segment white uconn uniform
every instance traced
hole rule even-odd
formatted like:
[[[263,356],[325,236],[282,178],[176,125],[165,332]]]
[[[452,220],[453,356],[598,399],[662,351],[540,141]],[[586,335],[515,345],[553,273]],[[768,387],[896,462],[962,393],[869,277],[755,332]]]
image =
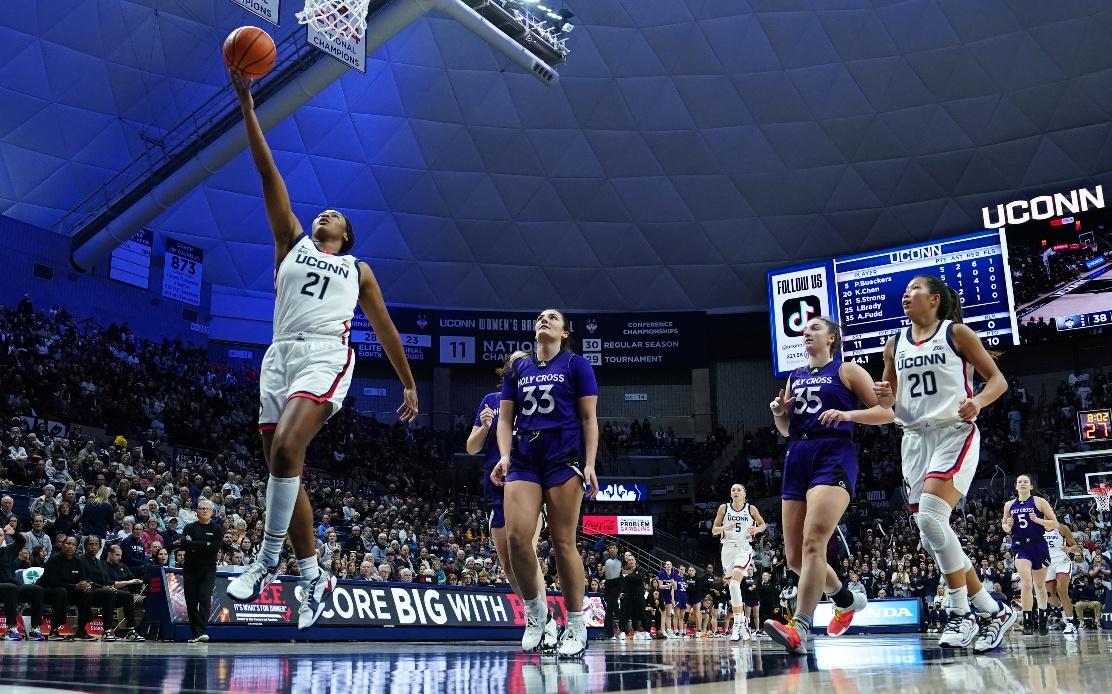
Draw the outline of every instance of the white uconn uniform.
[[[1071,575],[1073,566],[1071,558],[1064,552],[1065,539],[1057,528],[1043,533],[1049,549],[1050,564],[1046,576],[1048,581],[1053,581],[1058,574]]]
[[[259,428],[263,430],[275,428],[287,399],[302,396],[319,403],[330,402],[333,414],[339,410],[348,391],[352,376],[353,353],[348,344],[351,323],[359,294],[359,273],[356,257],[349,255],[334,255],[319,250],[310,236],[304,234],[291,248],[275,272],[276,293],[273,342],[264,356],[260,378],[260,405]]]
[[[898,384],[894,413],[896,423],[904,429],[901,447],[902,469],[911,510],[916,512],[926,478],[952,479],[955,488],[964,495],[968,492],[979,461],[980,434],[976,424],[962,421],[958,415],[960,400],[974,396],[969,381],[971,368],[955,348],[952,337],[952,321],[943,320],[934,335],[917,345],[911,339],[911,327],[897,334],[894,353]]]
[[[736,569],[744,572],[751,564],[753,553],[750,541],[749,530],[754,525],[749,503],[740,511],[733,508],[731,503],[726,503],[722,524],[723,525],[721,559],[724,571],[727,577]]]

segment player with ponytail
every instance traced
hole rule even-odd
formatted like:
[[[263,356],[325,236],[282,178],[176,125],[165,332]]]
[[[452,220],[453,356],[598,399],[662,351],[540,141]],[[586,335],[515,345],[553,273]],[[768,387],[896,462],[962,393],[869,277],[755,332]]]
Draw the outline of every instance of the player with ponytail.
[[[932,556],[946,580],[950,616],[938,643],[945,648],[972,648],[979,653],[995,649],[1018,616],[1009,606],[1000,604],[986,591],[949,522],[953,509],[968,492],[979,461],[980,435],[976,422],[980,410],[996,400],[1007,391],[1007,381],[972,329],[962,324],[961,296],[935,275],[915,276],[906,288],[901,302],[911,325],[888,340],[885,350],[884,380],[875,386],[881,405],[894,406],[894,420],[903,430],[901,445],[902,468],[909,505],[924,547]],[[969,382],[973,369],[987,382],[981,392],[975,395]]]

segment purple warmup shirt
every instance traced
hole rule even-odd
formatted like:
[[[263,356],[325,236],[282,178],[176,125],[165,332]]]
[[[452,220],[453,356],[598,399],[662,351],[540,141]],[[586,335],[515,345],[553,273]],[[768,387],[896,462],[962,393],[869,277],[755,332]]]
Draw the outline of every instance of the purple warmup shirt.
[[[546,430],[579,429],[578,401],[581,397],[598,396],[597,382],[591,366],[584,357],[563,350],[543,367],[539,366],[531,356],[517,360],[505,374],[500,399],[515,402],[515,427],[519,432]]]
[[[859,400],[843,383],[839,375],[840,362],[833,361],[824,367],[813,369],[809,367],[800,367],[791,373],[790,388],[795,399],[789,429],[790,435],[800,435],[817,431],[840,430],[851,434],[855,425],[851,422],[841,422],[832,427],[826,427],[820,424],[819,419],[822,412],[829,409],[847,411],[857,409]]]
[[[500,459],[496,433],[499,416],[500,398],[500,392],[493,392],[484,396],[476,412],[473,427],[482,427],[480,414],[485,407],[490,407],[494,412],[494,417],[483,446],[484,464],[488,471],[493,469]]]

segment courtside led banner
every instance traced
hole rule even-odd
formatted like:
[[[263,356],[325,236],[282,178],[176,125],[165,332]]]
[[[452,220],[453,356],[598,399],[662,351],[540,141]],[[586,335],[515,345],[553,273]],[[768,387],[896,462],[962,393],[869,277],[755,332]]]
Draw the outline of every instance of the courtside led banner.
[[[585,515],[581,519],[583,535],[653,535],[653,521],[652,516]]]
[[[428,627],[524,628],[525,624],[524,602],[507,590],[481,587],[449,586],[419,583],[373,582],[341,579],[335,590],[333,609],[324,612],[317,625],[321,627]],[[209,625],[270,626],[287,627],[296,625],[301,591],[297,581],[291,578],[277,581],[267,587],[256,601],[249,603],[236,602],[227,597],[225,589],[235,574],[217,574],[208,621]],[[188,624],[182,574],[176,570],[163,570],[163,581],[173,624]],[[602,626],[604,610],[597,599],[588,601],[586,618],[588,627]],[[559,621],[567,618],[562,596],[549,594],[548,603]]]
[[[917,633],[920,627],[921,613],[921,602],[917,599],[894,599],[878,600],[874,599],[869,602],[863,611],[855,612],[850,633],[879,633],[883,632],[900,633]],[[825,601],[817,605],[813,616],[816,631],[825,632],[825,626],[833,616],[833,602]]]
[[[648,489],[646,485],[637,483],[612,483],[604,485],[600,488],[594,500],[597,502],[632,502],[646,500],[648,497]]]

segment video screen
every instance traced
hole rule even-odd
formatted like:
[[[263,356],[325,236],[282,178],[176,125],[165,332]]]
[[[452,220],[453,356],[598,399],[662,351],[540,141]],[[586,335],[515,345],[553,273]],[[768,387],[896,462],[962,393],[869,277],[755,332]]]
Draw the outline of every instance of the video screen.
[[[1007,227],[1005,234],[1013,280],[1012,284],[1021,343],[1053,341],[1086,332],[1101,332],[1112,323],[1112,213],[1101,209],[1053,219],[1045,219]]]

